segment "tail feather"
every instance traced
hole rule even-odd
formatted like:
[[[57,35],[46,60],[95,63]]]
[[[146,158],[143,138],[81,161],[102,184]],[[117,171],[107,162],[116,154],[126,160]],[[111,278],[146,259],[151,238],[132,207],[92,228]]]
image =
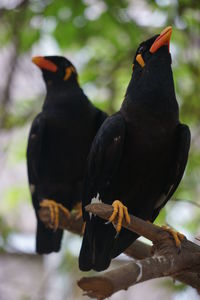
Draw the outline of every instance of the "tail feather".
[[[82,271],[86,271],[86,272],[91,270],[92,268],[92,253],[90,248],[90,244],[87,236],[84,233],[84,235],[80,252],[79,259],[79,269]],[[85,228],[85,231],[87,231],[87,228]]]
[[[59,229],[55,231],[46,227],[44,223],[41,221],[39,215],[40,203],[39,199],[42,198],[38,196],[38,189],[36,185],[34,191],[32,194],[32,200],[36,215],[37,220],[36,241],[36,252],[39,254],[48,254],[52,252],[57,252],[60,250],[62,237],[63,235],[63,230]]]
[[[132,232],[126,229],[122,228],[122,229],[118,237],[116,239],[116,231],[112,224],[106,225],[104,221],[98,217],[92,217],[92,221],[87,221],[81,249],[79,257],[79,266],[80,270],[84,271],[88,271],[92,269],[96,271],[102,271],[108,268],[110,264],[112,258],[116,257],[126,249],[133,242],[139,237]]]
[[[63,230],[59,229],[54,232],[53,230],[46,228],[44,224],[42,222],[38,221],[37,227],[36,238],[36,252],[39,254],[48,254],[52,252],[57,252],[60,250],[62,237],[63,233]]]
[[[111,255],[113,246],[115,239],[116,232],[112,224],[106,225],[104,221],[98,217],[92,217],[91,221],[86,222],[86,227],[84,235],[81,249],[79,257],[79,268],[83,271],[88,271],[92,269],[96,271],[101,271],[106,269],[109,267],[111,260]]]

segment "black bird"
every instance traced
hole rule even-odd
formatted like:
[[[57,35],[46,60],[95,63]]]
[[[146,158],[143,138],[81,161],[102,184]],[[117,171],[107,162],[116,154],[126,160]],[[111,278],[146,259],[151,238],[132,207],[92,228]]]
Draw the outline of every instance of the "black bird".
[[[106,119],[100,128],[93,142],[89,155],[82,201],[84,218],[86,222],[86,226],[79,258],[79,266],[81,270],[86,271],[92,270],[101,271],[109,267],[111,259],[123,252],[138,236],[130,231],[121,227],[121,222],[124,216],[126,222],[130,221],[127,209],[132,214],[145,220],[154,221],[160,210],[172,196],[181,181],[187,161],[190,144],[190,132],[187,126],[179,122],[179,111],[174,89],[173,77],[171,67],[171,56],[169,52],[169,44],[172,31],[172,27],[167,27],[163,32],[141,43],[134,58],[132,76],[126,92],[125,98],[119,111]],[[99,201],[113,205],[115,211],[110,218],[111,223],[118,213],[118,223],[115,230],[113,224],[105,224],[105,221],[97,216],[88,213],[83,209],[86,205]]]
[[[107,116],[106,114],[93,106],[88,99],[79,85],[77,71],[70,61],[63,57],[55,56],[49,56],[43,57],[39,56],[31,59],[41,70],[46,85],[47,93],[42,110],[36,117],[32,124],[28,140],[27,157],[28,176],[33,205],[36,213],[37,221],[36,246],[36,251],[41,254],[55,252],[59,251],[63,232],[58,226],[58,208],[62,209],[64,213],[68,216],[70,211],[75,205],[81,201],[81,193],[86,162],[87,157],[94,137],[97,131]],[[39,219],[38,212],[41,206],[45,206],[50,208],[52,220],[52,229],[46,227]]]

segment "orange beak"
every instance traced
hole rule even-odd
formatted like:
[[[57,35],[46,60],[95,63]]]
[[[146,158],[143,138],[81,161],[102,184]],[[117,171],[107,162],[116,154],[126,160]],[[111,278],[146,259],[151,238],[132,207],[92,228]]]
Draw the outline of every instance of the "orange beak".
[[[154,53],[160,48],[165,45],[168,45],[168,50],[169,48],[170,40],[172,32],[172,28],[173,27],[169,26],[165,28],[157,38],[152,45],[149,51],[152,53]]]
[[[32,58],[32,62],[38,66],[39,68],[47,70],[52,72],[56,72],[58,68],[54,63],[47,59],[41,56],[36,56]]]

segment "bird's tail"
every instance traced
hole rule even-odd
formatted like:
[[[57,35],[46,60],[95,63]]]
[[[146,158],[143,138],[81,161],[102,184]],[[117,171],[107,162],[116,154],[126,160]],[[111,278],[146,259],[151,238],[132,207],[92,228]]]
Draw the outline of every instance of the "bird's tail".
[[[52,230],[46,227],[45,226],[39,219],[37,224],[36,241],[36,252],[39,254],[48,254],[52,252],[57,252],[60,250],[62,237],[63,233],[63,231],[64,230],[58,229],[55,231]]]
[[[105,224],[105,221],[104,221],[98,217],[92,217],[92,220],[86,223],[86,227],[84,235],[81,249],[79,257],[79,266],[80,270],[84,271],[88,271],[92,269],[96,271],[102,271],[108,268],[110,264],[112,258],[116,257],[126,249],[138,236],[132,232],[123,228],[122,229],[118,237],[116,239],[116,230],[112,224]]]
[[[105,220],[103,220],[98,217],[92,216],[91,220],[86,222],[86,226],[79,258],[79,268],[83,271],[88,271],[92,269],[96,271],[102,271],[108,268],[112,259],[114,252],[113,252],[116,247],[118,243],[118,238],[116,238],[116,231],[112,224],[105,224]]]
[[[83,271],[88,271],[92,269],[97,271],[101,271],[107,269],[110,264],[112,248],[113,248],[114,239],[116,232],[112,224],[106,225],[104,220],[103,220],[98,217],[92,216],[91,220],[86,222],[86,226],[79,258],[79,268]]]

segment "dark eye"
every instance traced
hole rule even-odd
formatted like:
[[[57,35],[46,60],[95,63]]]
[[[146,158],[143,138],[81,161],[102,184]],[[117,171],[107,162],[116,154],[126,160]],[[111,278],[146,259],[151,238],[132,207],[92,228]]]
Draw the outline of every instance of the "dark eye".
[[[138,53],[143,53],[144,49],[144,47],[142,46],[138,49]]]

